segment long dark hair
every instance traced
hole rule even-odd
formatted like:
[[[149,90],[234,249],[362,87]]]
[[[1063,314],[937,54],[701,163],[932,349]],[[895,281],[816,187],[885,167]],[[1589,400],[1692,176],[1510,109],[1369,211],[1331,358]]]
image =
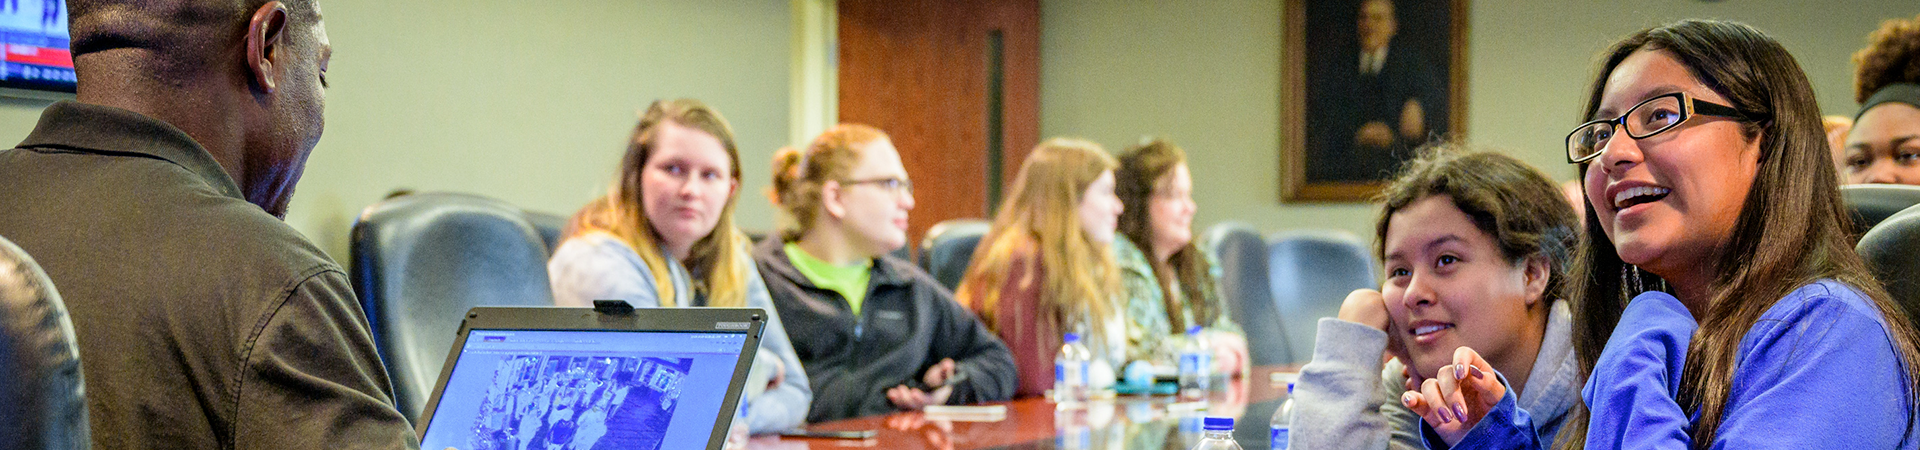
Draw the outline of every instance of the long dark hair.
[[[1613,46],[1593,82],[1582,121],[1596,113],[1611,72],[1630,55],[1642,50],[1667,51],[1703,84],[1755,118],[1742,120],[1747,137],[1760,139],[1759,167],[1730,237],[1714,257],[1709,301],[1696,317],[1699,327],[1689,347],[1677,400],[1681,407],[1696,414],[1692,438],[1699,449],[1711,445],[1723,418],[1735,374],[1739,343],[1764,312],[1795,289],[1824,278],[1833,278],[1862,292],[1877,307],[1906,372],[1903,383],[1911,423],[1916,397],[1915,376],[1920,370],[1915,331],[1848,242],[1850,219],[1841,206],[1815,98],[1807,78],[1788,51],[1775,40],[1748,25],[1727,21],[1689,20],[1639,31]],[[1665,286],[1660,278],[1621,261],[1590,203],[1586,207],[1586,237],[1576,253],[1571,292],[1575,307],[1573,340],[1583,373],[1590,373],[1630,298]],[[1582,408],[1569,418],[1573,433],[1563,433],[1559,448],[1580,448],[1586,429],[1588,412]],[[1591,163],[1579,166],[1584,174]]]
[[[1191,312],[1194,324],[1208,325],[1217,320],[1220,314],[1214,301],[1214,288],[1207,259],[1191,241],[1178,249],[1163,262],[1153,257],[1153,225],[1150,218],[1150,202],[1161,181],[1178,166],[1188,161],[1182,148],[1162,139],[1153,139],[1145,143],[1129,148],[1118,157],[1119,166],[1116,170],[1116,193],[1124,205],[1122,214],[1118,221],[1118,232],[1146,253],[1155,278],[1160,287],[1169,323],[1176,327],[1185,323],[1186,313]],[[1186,301],[1182,305],[1173,288],[1177,284]]]

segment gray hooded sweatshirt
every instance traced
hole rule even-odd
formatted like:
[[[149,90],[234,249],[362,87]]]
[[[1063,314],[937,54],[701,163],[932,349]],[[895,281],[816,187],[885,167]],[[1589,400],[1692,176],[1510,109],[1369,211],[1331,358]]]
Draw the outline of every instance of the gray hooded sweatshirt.
[[[1420,434],[1420,417],[1400,403],[1400,396],[1404,391],[1403,365],[1398,359],[1382,363],[1388,343],[1387,333],[1368,326],[1331,317],[1319,320],[1313,360],[1302,368],[1293,393],[1294,404],[1289,448],[1296,450],[1339,449],[1425,449]],[[1531,415],[1542,448],[1550,448],[1569,411],[1581,400],[1577,361],[1571,347],[1571,314],[1567,301],[1555,301],[1550,307],[1547,328],[1526,385],[1516,403]]]

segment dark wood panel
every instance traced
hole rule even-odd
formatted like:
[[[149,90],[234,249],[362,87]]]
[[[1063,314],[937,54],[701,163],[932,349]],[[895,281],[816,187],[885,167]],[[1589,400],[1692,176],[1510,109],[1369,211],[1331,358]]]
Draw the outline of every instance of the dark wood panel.
[[[872,125],[890,133],[915,184],[917,206],[910,217],[910,239],[917,242],[929,226],[946,219],[987,217],[989,169],[989,116],[989,34],[998,30],[1002,40],[1001,129],[1003,180],[1008,178],[1038,139],[1038,0],[993,0],[971,1],[933,0],[845,0],[838,3],[839,37],[839,120]]]

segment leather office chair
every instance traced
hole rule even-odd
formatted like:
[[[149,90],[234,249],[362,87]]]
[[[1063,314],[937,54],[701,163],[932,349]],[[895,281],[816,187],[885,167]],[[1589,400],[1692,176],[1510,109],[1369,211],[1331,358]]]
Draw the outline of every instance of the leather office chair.
[[[8,448],[31,449],[88,449],[91,445],[80,357],[74,330],[63,303],[50,280],[26,253],[9,241],[0,237],[0,406],[0,440]]]
[[[1221,266],[1220,295],[1235,320],[1247,335],[1252,364],[1257,366],[1289,363],[1294,360],[1284,327],[1279,318],[1268,278],[1267,244],[1249,224],[1228,221],[1209,228],[1200,241],[1200,246],[1214,256]]]
[[[1857,244],[1856,249],[1865,260],[1894,300],[1906,310],[1910,320],[1920,326],[1920,206],[1914,206],[1886,218],[1864,234]]]
[[[1840,191],[1844,205],[1853,214],[1854,224],[1852,235],[1859,236],[1882,221],[1903,210],[1920,203],[1920,186],[1889,184],[1860,184],[1840,186]]]
[[[1271,238],[1268,250],[1269,278],[1279,317],[1288,338],[1294,362],[1304,362],[1311,359],[1319,318],[1335,317],[1346,296],[1353,290],[1364,288],[1378,289],[1375,264],[1366,248],[1357,237],[1348,232],[1328,230],[1304,230],[1281,234]]]
[[[416,420],[441,372],[457,330],[467,311],[474,306],[552,306],[552,296],[546,269],[548,247],[521,210],[499,201],[472,195],[448,193],[424,193],[395,198],[367,207],[352,230],[352,275],[354,287],[369,320],[377,346],[393,383],[398,410]]]
[[[969,265],[974,252],[980,241],[991,230],[991,222],[981,219],[951,219],[939,223],[930,228],[920,245],[918,265],[950,290],[955,289],[964,276]]]
[[[563,238],[562,234],[570,217],[548,213],[533,211],[523,211],[528,222],[535,230],[545,245],[549,257],[560,243]]]

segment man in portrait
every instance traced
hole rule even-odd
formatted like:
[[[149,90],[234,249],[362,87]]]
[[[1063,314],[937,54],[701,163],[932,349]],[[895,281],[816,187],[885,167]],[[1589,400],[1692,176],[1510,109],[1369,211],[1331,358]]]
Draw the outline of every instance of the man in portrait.
[[[1406,41],[1409,36],[1400,33],[1401,18],[1392,0],[1362,0],[1357,7],[1354,45],[1338,53],[1352,56],[1326,58],[1323,67],[1313,71],[1327,78],[1313,85],[1321,91],[1308,94],[1319,101],[1309,101],[1309,133],[1318,135],[1310,139],[1308,177],[1312,181],[1363,182],[1383,179],[1410,157],[1413,149],[1447,130],[1447,101],[1443,76],[1445,69]],[[1428,37],[1444,42],[1448,35]]]

